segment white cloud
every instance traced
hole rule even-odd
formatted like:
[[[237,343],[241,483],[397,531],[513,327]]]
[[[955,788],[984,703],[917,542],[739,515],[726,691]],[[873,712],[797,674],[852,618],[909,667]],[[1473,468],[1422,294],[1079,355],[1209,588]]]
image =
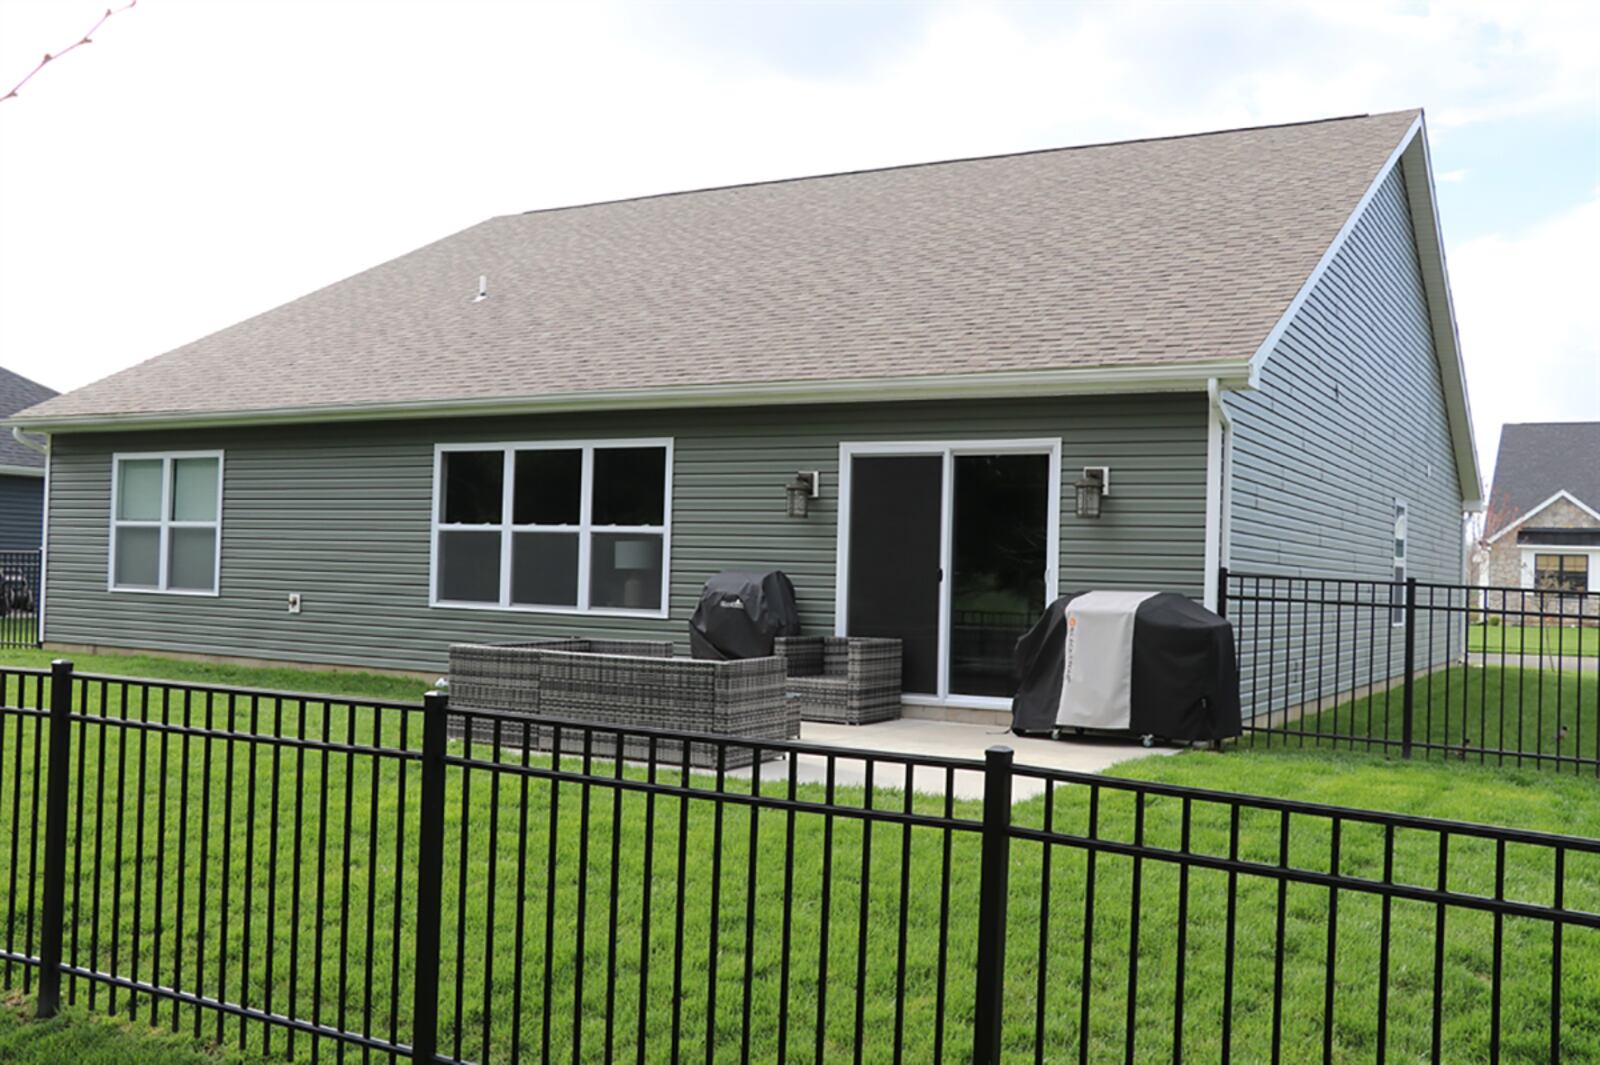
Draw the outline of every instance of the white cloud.
[[[1426,105],[1437,137],[1492,116],[1563,113],[1597,103],[1596,5],[1406,4],[939,6],[907,18],[903,34],[846,68],[810,65],[779,36],[738,52],[660,30],[661,8],[478,3],[167,0],[138,5],[0,109],[0,362],[62,388],[79,385],[490,216],[539,206],[901,162]],[[79,4],[3,0],[0,73],[28,68],[38,53],[82,31]],[[849,34],[853,14],[846,5],[805,8]],[[1466,346],[1481,346],[1466,313],[1476,301],[1460,293]]]
[[[1464,359],[1467,366],[1478,446],[1486,466],[1493,463],[1501,424],[1528,421],[1600,420],[1600,271],[1594,252],[1600,245],[1600,200],[1599,196],[1518,236],[1489,236],[1464,243],[1449,255],[1449,267]]]

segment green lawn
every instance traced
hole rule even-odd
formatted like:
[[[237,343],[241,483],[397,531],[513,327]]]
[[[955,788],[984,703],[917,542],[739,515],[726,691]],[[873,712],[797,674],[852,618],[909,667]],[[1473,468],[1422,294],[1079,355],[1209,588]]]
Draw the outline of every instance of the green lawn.
[[[153,1030],[141,1023],[136,1024],[79,1009],[69,1009],[48,1021],[33,1021],[30,1006],[18,998],[0,1004],[0,1060],[10,1065],[209,1065],[227,1065],[248,1060],[238,1054],[196,1044],[192,1038]]]
[[[1494,762],[1484,749],[1522,752],[1525,767],[1537,764],[1531,755],[1545,755],[1544,767],[1597,778],[1596,768],[1555,761],[1557,757],[1597,758],[1600,742],[1600,676],[1592,672],[1524,670],[1491,666],[1456,666],[1417,678],[1414,685],[1413,740],[1443,745],[1439,750],[1416,749],[1414,757]],[[1363,741],[1366,737],[1399,741],[1403,734],[1403,690],[1398,686],[1293,720],[1284,725],[1291,735],[1256,734],[1245,741],[1257,747],[1314,746],[1382,750]],[[1332,734],[1356,739],[1337,741],[1321,738]],[[1508,755],[1506,764],[1517,765],[1517,758]]]
[[[556,880],[547,883],[552,791],[548,784],[474,771],[469,791],[456,770],[447,787],[442,963],[446,1053],[454,1053],[456,994],[461,994],[461,1055],[481,1060],[486,1017],[495,1060],[507,1060],[512,1028],[520,1023],[524,1055],[536,1061],[543,1028],[544,904],[553,905],[551,1054],[569,1059],[576,1027],[585,1061],[605,1056],[607,980],[615,972],[613,1034],[618,1056],[631,1057],[640,1014],[656,1061],[672,1038],[675,900],[685,900],[680,1021],[685,1060],[705,1059],[711,896],[718,892],[715,1031],[717,1060],[739,1057],[747,934],[751,949],[752,1057],[775,1059],[788,817],[765,810],[755,826],[755,925],[745,925],[752,819],[736,805],[717,817],[710,804],[659,798],[563,783],[556,801]],[[83,749],[84,794],[105,797],[75,830],[86,855],[124,853],[95,884],[87,866],[77,881],[76,956],[106,968],[113,943],[126,972],[136,942],[146,980],[158,925],[164,934],[161,979],[172,979],[173,942],[182,942],[183,982],[192,987],[202,945],[193,910],[205,869],[204,991],[260,1004],[271,987],[273,1009],[310,1013],[310,987],[323,989],[323,1020],[337,1022],[340,985],[357,1005],[370,978],[375,1006],[369,1030],[407,1037],[417,774],[367,760],[190,740],[187,777],[181,737],[99,741],[98,729]],[[1141,760],[1116,769],[1120,776],[1600,836],[1600,787],[1568,775],[1258,750]],[[879,824],[870,834],[863,1060],[889,1061],[899,999],[910,1060],[930,1060],[936,1020],[944,835],[915,828],[903,867],[901,827]],[[857,822],[800,814],[794,826],[790,1056],[810,1061],[821,989],[825,986],[827,1060],[848,1060],[854,1044],[864,837]],[[1077,1046],[1086,866],[1083,851],[1058,847],[1051,855],[1049,924],[1039,918],[1045,864],[1037,844],[1013,849],[1006,1045],[1021,1057],[1032,1047],[1041,926],[1047,948],[1046,1041],[1062,1055]],[[1123,1058],[1133,863],[1107,854],[1096,859],[1091,974],[1091,1060]],[[1148,859],[1141,874],[1137,1060],[1171,1060],[1178,872]],[[1284,1061],[1320,1058],[1328,891],[1299,885],[1285,891]],[[1201,870],[1189,874],[1185,1054],[1194,1061],[1218,1059],[1227,878]],[[1239,878],[1234,1044],[1238,1060],[1264,1060],[1269,1046],[1278,886],[1265,878]],[[1373,1058],[1379,902],[1344,891],[1338,900],[1335,1060]],[[1393,906],[1389,1052],[1394,1061],[1426,1058],[1431,1003],[1434,909],[1401,901]],[[1446,931],[1445,1060],[1484,1059],[1493,921],[1464,911],[1451,914]],[[1503,1061],[1546,1060],[1551,937],[1547,925],[1507,919]],[[965,1056],[978,884],[976,839],[961,833],[951,841],[946,1058]],[[1600,1059],[1600,983],[1600,934],[1567,928],[1563,942],[1565,1060]],[[11,726],[0,743],[0,840],[18,839],[25,884],[32,818],[11,819],[7,788],[17,765],[32,774],[31,730]],[[1505,886],[1511,897],[1549,901],[1551,870],[1542,851],[1508,847]],[[1494,848],[1462,844],[1451,853],[1451,889],[1492,892]],[[1396,837],[1395,876],[1432,884],[1436,838],[1404,831]],[[1381,835],[1350,824],[1342,835],[1342,872],[1380,876]],[[371,737],[371,715],[309,705],[304,734]],[[1600,911],[1600,863],[1572,854],[1566,865],[1566,904]],[[1240,823],[1240,854],[1276,861],[1278,817],[1247,814]],[[1229,829],[1223,808],[1194,805],[1191,846],[1225,854]],[[1291,837],[1290,862],[1327,868],[1327,826],[1307,823]],[[1158,798],[1145,803],[1145,839],[1175,846],[1180,803]],[[1109,791],[1100,800],[1101,835],[1131,839],[1133,802]],[[1058,830],[1081,831],[1088,812],[1084,788],[1060,791],[1049,813]],[[392,1017],[395,877],[402,878],[400,1003]],[[244,727],[261,707],[212,705],[213,724]],[[341,673],[293,683],[238,674],[229,683],[323,688]],[[906,879],[904,995],[896,985],[903,873]],[[239,989],[248,883],[252,980]],[[641,953],[646,853],[651,856],[649,949]],[[1017,820],[1039,825],[1047,807],[1042,797],[1016,806]],[[610,963],[613,838],[617,839],[615,966]],[[0,845],[0,886],[12,877],[11,851]],[[180,885],[188,898],[181,938],[174,914]],[[142,883],[139,933],[131,921],[136,875]],[[821,905],[824,861],[833,868],[829,906]],[[295,785],[270,793],[274,764]],[[880,790],[874,805],[903,805],[903,796]],[[587,876],[584,919],[578,921],[579,875]],[[944,800],[916,797],[915,808],[941,811]],[[215,1041],[216,1018],[205,1016],[199,1034]],[[650,982],[639,994],[640,959],[648,957]],[[519,949],[517,897],[528,901]],[[860,789],[840,789],[840,802],[860,803]],[[263,963],[270,932],[274,959],[269,981]],[[139,826],[146,832],[143,860],[133,853]],[[955,803],[957,815],[977,817],[977,804]],[[525,963],[520,1010],[516,977],[518,957]],[[170,1027],[173,1009],[163,1004],[155,1018]],[[579,849],[587,819],[588,864]],[[345,1023],[364,1026],[358,1005]],[[829,971],[817,977],[824,942]],[[164,887],[158,922],[154,884]],[[301,731],[296,707],[286,729]]]
[[[1538,656],[1541,652],[1550,656],[1600,656],[1600,628],[1571,626],[1532,626],[1473,624],[1468,628],[1468,647],[1470,651],[1497,654]]]

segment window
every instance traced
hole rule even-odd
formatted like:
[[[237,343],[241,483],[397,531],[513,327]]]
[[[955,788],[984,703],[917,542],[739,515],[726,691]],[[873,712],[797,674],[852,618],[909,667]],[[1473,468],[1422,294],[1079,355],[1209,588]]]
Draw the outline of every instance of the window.
[[[1534,561],[1534,587],[1541,591],[1564,592],[1585,592],[1588,588],[1588,573],[1589,557],[1585,554],[1564,555],[1550,554],[1536,554]]]
[[[665,615],[667,597],[671,441],[607,441],[587,443],[537,443],[498,445],[441,445],[437,452],[433,600],[436,605],[497,607],[511,609]]]
[[[112,519],[108,583],[111,590],[217,595],[220,552],[222,465],[221,452],[176,452],[113,456]]]
[[[1403,625],[1405,621],[1405,583],[1407,575],[1408,520],[1406,503],[1397,499],[1394,504],[1393,533],[1393,585],[1391,591],[1391,624],[1397,626]]]

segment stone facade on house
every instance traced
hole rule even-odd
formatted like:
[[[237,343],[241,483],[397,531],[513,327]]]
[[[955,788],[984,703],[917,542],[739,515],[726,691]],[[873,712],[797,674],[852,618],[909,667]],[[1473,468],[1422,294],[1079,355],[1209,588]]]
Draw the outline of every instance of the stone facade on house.
[[[1532,562],[1524,567],[1524,558],[1535,553],[1563,554],[1582,553],[1588,556],[1590,569],[1589,589],[1600,588],[1600,575],[1593,571],[1600,565],[1600,548],[1588,548],[1580,552],[1563,551],[1559,545],[1534,545],[1519,543],[1519,532],[1526,530],[1575,530],[1600,531],[1600,520],[1567,498],[1558,498],[1520,523],[1509,527],[1481,552],[1483,563],[1477,579],[1489,588],[1484,605],[1488,611],[1535,611],[1552,619],[1580,615],[1586,618],[1600,618],[1600,590],[1581,597],[1533,593]],[[1526,592],[1506,591],[1527,588]]]

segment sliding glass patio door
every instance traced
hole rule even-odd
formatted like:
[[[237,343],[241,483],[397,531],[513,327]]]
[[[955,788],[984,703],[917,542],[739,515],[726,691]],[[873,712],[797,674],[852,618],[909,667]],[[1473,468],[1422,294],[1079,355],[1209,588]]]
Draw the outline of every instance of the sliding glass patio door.
[[[1031,441],[843,445],[840,465],[846,480],[840,534],[839,631],[851,635],[893,636],[904,642],[903,688],[914,700],[980,705],[1006,704],[1015,689],[1012,648],[1055,594],[1055,561],[1058,556],[1059,442]]]

